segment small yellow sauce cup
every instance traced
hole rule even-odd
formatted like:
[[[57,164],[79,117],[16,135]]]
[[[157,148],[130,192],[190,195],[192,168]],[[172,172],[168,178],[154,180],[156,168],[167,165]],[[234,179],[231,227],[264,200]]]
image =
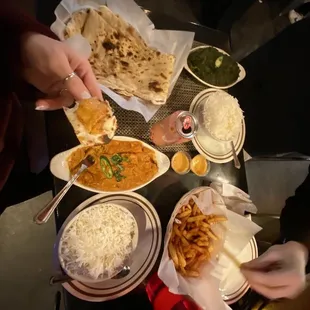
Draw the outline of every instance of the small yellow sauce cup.
[[[191,158],[189,154],[185,152],[179,151],[181,152],[178,152],[172,157],[171,164],[172,169],[177,173],[181,175],[187,174],[190,170],[190,164]]]
[[[199,154],[200,155],[196,155],[191,161],[190,164],[190,168],[192,172],[198,176],[204,176],[209,172],[210,168],[210,163],[206,158]]]

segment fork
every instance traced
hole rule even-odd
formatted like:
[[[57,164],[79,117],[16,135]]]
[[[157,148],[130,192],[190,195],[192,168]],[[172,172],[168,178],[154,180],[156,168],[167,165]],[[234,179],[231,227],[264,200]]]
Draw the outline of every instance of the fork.
[[[81,174],[81,173],[94,164],[95,160],[94,160],[93,156],[89,155],[81,161],[81,165],[79,169],[75,175],[73,176],[56,196],[41,210],[38,213],[34,218],[35,223],[40,225],[46,223],[64,196],[66,194],[73,184]]]

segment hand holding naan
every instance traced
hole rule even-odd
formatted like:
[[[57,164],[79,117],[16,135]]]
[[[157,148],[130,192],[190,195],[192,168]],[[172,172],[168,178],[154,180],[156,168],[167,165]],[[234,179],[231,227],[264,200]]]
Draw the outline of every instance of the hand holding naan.
[[[52,110],[67,106],[72,104],[73,100],[79,100],[91,97],[96,97],[102,100],[102,95],[98,84],[87,59],[80,56],[73,51],[70,47],[63,43],[40,34],[34,33],[28,33],[22,38],[21,53],[24,65],[23,72],[23,76],[26,81],[48,96],[48,99],[39,99],[36,103],[36,110]],[[77,74],[65,80],[73,71]]]

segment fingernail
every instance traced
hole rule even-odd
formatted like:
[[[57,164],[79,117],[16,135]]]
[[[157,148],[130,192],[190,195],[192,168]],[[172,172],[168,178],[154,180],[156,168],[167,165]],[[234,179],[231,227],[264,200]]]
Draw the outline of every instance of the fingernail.
[[[81,94],[82,99],[87,99],[91,98],[91,96],[89,92],[85,91]]]
[[[38,105],[40,106],[36,106],[35,110],[40,111],[44,111],[48,110],[49,107],[44,105]]]

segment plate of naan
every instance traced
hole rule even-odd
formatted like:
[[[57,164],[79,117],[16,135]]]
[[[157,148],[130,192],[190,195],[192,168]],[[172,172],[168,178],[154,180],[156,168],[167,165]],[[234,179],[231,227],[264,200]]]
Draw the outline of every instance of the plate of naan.
[[[114,13],[106,6],[100,6],[98,9],[90,8],[80,10],[73,13],[66,25],[63,36],[67,39],[79,34],[87,40],[91,47],[90,63],[99,83],[113,90],[120,95],[127,97],[137,97],[157,105],[164,104],[167,99],[175,62],[175,55],[164,53],[155,48],[148,46],[135,28],[118,15]]]

